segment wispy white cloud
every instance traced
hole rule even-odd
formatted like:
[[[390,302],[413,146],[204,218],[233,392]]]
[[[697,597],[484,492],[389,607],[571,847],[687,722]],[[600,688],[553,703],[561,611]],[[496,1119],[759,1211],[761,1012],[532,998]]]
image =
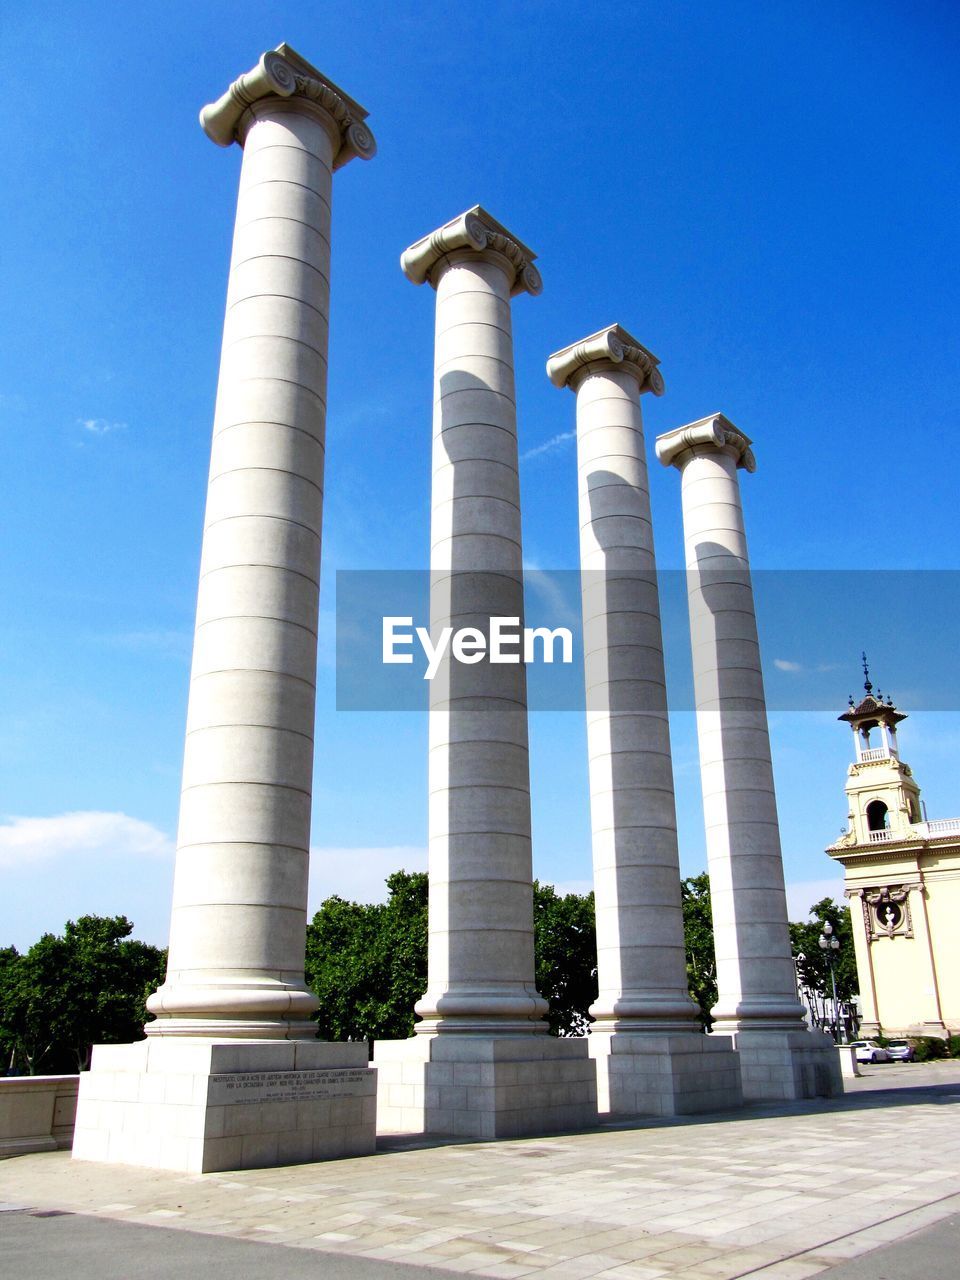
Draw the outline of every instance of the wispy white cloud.
[[[309,915],[315,913],[325,899],[333,895],[349,900],[364,903],[385,902],[388,895],[385,879],[396,870],[411,872],[427,870],[427,850],[423,847],[409,846],[337,847],[312,846],[310,856]]]
[[[529,449],[521,455],[520,460],[524,461],[553,452],[561,448],[576,437],[576,431],[568,431],[556,435],[545,442]]]
[[[781,671],[791,673],[800,673],[803,669],[802,663],[780,658],[775,658],[773,663],[775,668]]]
[[[101,418],[77,418],[77,424],[87,432],[95,436],[102,436],[127,429],[126,422],[112,421]]]
[[[788,673],[812,673],[821,674],[833,672],[841,669],[839,664],[821,662],[809,667],[797,661],[781,658],[773,658],[773,664],[776,669]]]
[[[547,608],[551,625],[561,623],[576,629],[580,622],[579,580],[575,575],[564,571],[543,570],[533,561],[524,556],[523,567],[525,588],[535,593]],[[575,596],[571,599],[569,593],[564,588],[572,584],[577,588]]]
[[[150,823],[129,816],[121,812],[77,811],[45,818],[9,816],[0,821],[0,867],[11,868],[58,860],[70,860],[81,854],[86,858],[101,855],[124,858],[165,858],[173,854],[173,842],[165,833]]]

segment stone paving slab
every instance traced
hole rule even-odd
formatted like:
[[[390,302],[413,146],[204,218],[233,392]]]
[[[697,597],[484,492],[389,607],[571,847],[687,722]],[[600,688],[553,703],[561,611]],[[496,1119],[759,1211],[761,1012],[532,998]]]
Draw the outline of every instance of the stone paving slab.
[[[556,1280],[730,1280],[741,1276],[801,1280],[944,1220],[960,1210],[960,1062],[898,1067],[866,1077],[843,1100],[769,1107],[677,1122],[659,1122],[549,1138],[451,1146],[396,1140],[375,1156],[323,1164],[196,1176],[74,1162],[62,1151],[0,1161],[0,1201],[235,1239],[256,1240],[343,1257],[384,1261],[512,1280],[527,1276]]]

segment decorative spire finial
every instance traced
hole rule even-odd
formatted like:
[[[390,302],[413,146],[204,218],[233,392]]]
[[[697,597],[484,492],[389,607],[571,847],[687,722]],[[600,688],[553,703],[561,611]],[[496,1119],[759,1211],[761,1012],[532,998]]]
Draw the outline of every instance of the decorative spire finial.
[[[866,653],[865,651],[861,653],[865,680],[864,686],[865,690],[870,695],[873,687],[869,677],[869,671]]]

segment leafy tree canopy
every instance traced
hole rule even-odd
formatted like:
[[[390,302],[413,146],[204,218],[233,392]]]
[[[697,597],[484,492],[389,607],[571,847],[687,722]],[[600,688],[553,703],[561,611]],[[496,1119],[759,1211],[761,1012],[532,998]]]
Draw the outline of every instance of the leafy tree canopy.
[[[386,904],[357,904],[335,896],[326,900],[307,927],[306,980],[321,1002],[316,1018],[321,1040],[400,1039],[413,1035],[413,1005],[426,989],[427,923],[427,874],[398,871],[387,878],[388,898]]]
[[[596,952],[595,904],[593,891],[584,896],[573,893],[559,895],[554,887],[534,881],[534,933],[537,989],[549,1003],[548,1022],[551,1033],[562,1036],[585,1034],[589,1023],[587,1011],[598,995]]]
[[[711,1011],[717,1000],[717,982],[709,875],[704,873],[684,879],[681,884],[683,921],[684,927],[688,987],[691,997],[698,1003],[700,1020],[706,1030],[712,1025]]]
[[[49,1074],[80,1071],[88,1067],[91,1047],[96,1043],[123,1043],[141,1039],[146,1018],[145,999],[163,980],[166,958],[165,951],[130,938],[133,926],[125,917],[90,916],[67,922],[62,935],[46,934],[22,956],[11,947],[0,953],[0,1039],[5,1057],[4,1069]]]
[[[320,1038],[335,1040],[405,1038],[414,1033],[413,1005],[427,987],[427,874],[399,871],[387,878],[388,898],[386,904],[359,904],[334,896],[324,902],[307,929],[306,970],[308,982],[322,1004],[316,1016]],[[553,1034],[581,1034],[587,1023],[586,1011],[596,996],[596,952],[593,895],[558,894],[552,886],[534,885],[535,948],[537,987],[550,1004],[549,1025]]]
[[[798,923],[791,921],[790,930],[793,955],[798,961],[798,970],[804,984],[824,997],[832,995],[828,954],[818,945],[824,922],[829,921],[841,946],[833,953],[838,1001],[847,1002],[859,991],[850,909],[848,905],[841,906],[828,896],[811,905],[810,909],[811,921]]]

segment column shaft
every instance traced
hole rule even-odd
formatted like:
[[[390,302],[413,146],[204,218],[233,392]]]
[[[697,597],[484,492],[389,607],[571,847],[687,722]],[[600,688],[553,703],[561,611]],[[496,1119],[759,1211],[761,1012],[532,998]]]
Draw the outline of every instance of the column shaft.
[[[239,139],[243,150],[210,466],[189,703],[167,979],[147,1005],[157,1016],[149,1034],[313,1039],[316,999],[304,984],[304,957],[312,784],[328,322],[331,177],[343,154],[346,101],[284,45],[201,116],[208,133],[224,145]],[[361,128],[359,139],[372,155],[373,141]]]
[[[582,603],[594,886],[596,903],[599,995],[590,1012],[596,1020],[593,1031],[647,1031],[656,1033],[699,1030],[687,983],[673,781],[659,600],[640,397],[642,392],[664,390],[656,359],[617,325],[553,356],[547,369],[555,383],[572,386],[576,394]]]
[[[429,852],[430,880],[428,991],[418,1005],[419,1030],[495,1031],[540,1030],[546,1006],[535,991],[526,688],[523,665],[460,664],[448,662],[431,687],[429,778]],[[491,617],[523,617],[522,560],[510,294],[514,274],[510,265],[468,250],[450,255],[436,279],[436,349],[431,529],[431,628],[474,626],[488,635]]]
[[[755,467],[747,438],[719,415],[661,437],[657,447],[662,461],[680,468],[696,708],[719,989],[715,1030],[801,1030],[804,1026],[791,955],[779,831],[755,613],[737,470]]]
[[[515,664],[468,663],[449,656],[430,688],[429,823],[430,880],[428,989],[416,1008],[421,1018],[417,1031],[499,1035],[545,1030],[546,1005],[535,989],[526,686],[521,652]],[[510,298],[518,292],[541,290],[531,251],[477,205],[405,251],[400,264],[413,283],[430,282],[437,292],[431,530],[431,631],[472,627],[489,639],[492,618],[524,619],[517,437]]]
[[[385,1130],[494,1138],[581,1128],[597,1121],[597,1085],[586,1041],[546,1036],[546,1003],[535,990],[526,681],[519,644],[515,662],[495,663],[481,653],[498,618],[524,621],[517,439],[510,298],[517,293],[541,291],[531,252],[478,205],[404,251],[400,263],[412,283],[431,283],[437,293],[431,533],[431,627],[435,644],[443,629],[475,630],[476,651],[446,661],[430,686],[428,987],[415,1009],[422,1019],[409,1041],[378,1041],[373,1058],[379,1077],[378,1124]]]

